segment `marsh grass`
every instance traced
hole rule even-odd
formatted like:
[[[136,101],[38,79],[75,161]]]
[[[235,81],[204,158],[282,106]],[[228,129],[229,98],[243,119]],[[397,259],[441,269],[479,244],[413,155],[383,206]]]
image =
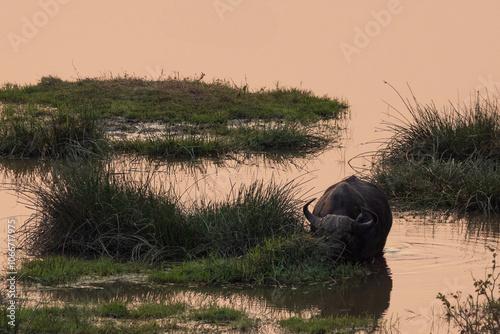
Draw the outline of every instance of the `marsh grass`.
[[[347,112],[347,104],[328,97],[316,97],[309,91],[293,88],[262,89],[256,92],[250,92],[247,85],[240,87],[225,81],[215,80],[208,84],[200,78],[170,78],[154,81],[126,76],[117,78],[83,79],[71,82],[52,77],[43,77],[38,84],[22,86],[8,84],[0,89],[0,102],[4,102],[0,130],[0,155],[17,157],[46,158],[86,157],[93,156],[102,158],[113,148],[117,153],[130,152],[156,157],[212,157],[239,152],[279,151],[284,152],[313,152],[326,148],[336,140],[337,128],[332,126],[329,133],[317,132],[315,124],[328,120],[340,120]],[[106,125],[117,123],[117,119],[134,122],[164,122],[167,130],[161,134],[132,140],[112,139],[106,131]],[[266,126],[231,126],[235,121],[240,123],[265,122]]]
[[[377,327],[377,321],[372,317],[357,317],[346,315],[337,317],[333,316],[323,318],[319,317],[315,317],[307,319],[299,317],[293,317],[288,319],[280,320],[280,325],[292,332],[301,333],[331,333],[329,332],[339,333],[373,332]]]
[[[413,102],[405,101],[410,117],[399,123],[387,124],[392,134],[385,147],[376,153],[371,172],[371,178],[395,200],[411,207],[430,207],[443,209],[457,209],[461,211],[480,211],[486,213],[499,210],[500,201],[500,173],[498,173],[498,165],[500,161],[500,113],[498,109],[498,97],[484,97],[478,96],[473,106],[454,106],[440,111],[433,105],[420,105],[415,98]]]
[[[26,307],[18,310],[16,325],[16,330],[21,333],[96,333],[97,328],[92,322],[91,315],[88,310],[74,306],[67,306],[63,307],[38,307],[30,308]]]
[[[336,265],[334,261],[328,259],[325,245],[309,235],[303,233],[284,238],[280,237],[265,240],[263,244],[251,249],[245,254],[238,257],[223,257],[207,258],[201,261],[190,261],[161,270],[151,272],[149,279],[155,282],[182,283],[199,282],[208,282],[212,284],[247,283],[256,285],[267,284],[283,285],[293,283],[322,282],[330,281]]]
[[[97,156],[101,157],[111,150],[103,130],[97,124],[94,115],[89,110],[82,110],[78,113],[45,109],[32,105],[24,106],[8,105],[3,108],[0,120],[0,156],[6,157],[29,158],[88,158]]]
[[[249,330],[258,326],[259,320],[251,318],[244,312],[228,307],[211,306],[204,308],[196,309],[189,307],[183,303],[144,303],[136,306],[118,300],[95,306],[74,305],[70,306],[24,306],[17,309],[15,327],[2,323],[0,330],[6,333],[69,333],[91,334],[108,333],[158,333],[166,331],[177,330],[196,332],[199,327],[208,324],[230,328],[241,330]]]
[[[236,146],[248,151],[285,152],[314,152],[326,147],[331,143],[338,139],[333,137],[333,133],[338,133],[338,129],[335,130],[327,126],[325,130],[320,126],[314,126],[304,127],[297,123],[291,123],[281,123],[277,125],[267,124],[260,126],[248,127],[242,126],[230,129],[228,137]]]
[[[302,218],[297,207],[300,203],[296,198],[300,184],[292,182],[282,184],[272,181],[265,183],[257,181],[248,186],[235,187],[225,200],[219,202],[203,201],[197,204],[181,205],[179,197],[169,189],[154,187],[151,175],[142,180],[133,180],[129,176],[115,172],[108,165],[95,165],[91,167],[83,166],[57,170],[40,185],[34,184],[24,186],[22,193],[28,203],[38,209],[30,218],[22,231],[24,247],[37,255],[55,254],[105,256],[126,261],[160,262],[169,259],[183,259],[208,255],[237,256],[260,244],[267,238],[292,234],[302,229]]]
[[[92,167],[82,166],[52,171],[51,179],[47,179],[40,185],[26,185],[23,191],[27,201],[37,210],[26,223],[24,233],[24,245],[37,255],[48,254],[85,255],[105,256],[126,260],[154,261],[164,256],[186,256],[187,250],[192,249],[197,238],[196,233],[185,223],[185,219],[173,199],[168,194],[153,190],[149,180],[135,181],[122,174],[115,173],[105,165],[97,164]],[[191,241],[191,235],[196,240]]]
[[[266,152],[270,153],[277,152],[281,154],[288,153],[304,154],[315,153],[327,148],[336,142],[339,129],[331,126],[327,130],[320,126],[303,126],[296,122],[291,123],[287,122],[277,125],[267,124],[256,126],[246,126],[228,127],[221,130],[220,126],[203,134],[185,134],[181,136],[172,133],[156,134],[143,139],[127,140],[116,140],[112,141],[115,151],[129,153],[135,153],[153,157],[184,157],[188,158],[205,157],[217,157],[242,152],[249,153]]]
[[[205,321],[211,323],[218,323],[234,321],[240,320],[247,315],[243,312],[229,307],[220,307],[214,305],[206,308],[193,311],[190,315],[190,319]]]
[[[223,156],[233,150],[233,145],[230,145],[227,141],[220,138],[211,138],[207,136],[204,139],[197,136],[186,137],[180,138],[176,136],[160,135],[154,135],[145,139],[127,140],[115,140],[112,144],[116,151],[126,153],[133,153],[153,157],[170,158],[168,157],[181,158],[216,157]]]
[[[160,318],[165,318],[179,315],[185,313],[188,309],[185,303],[179,302],[162,304],[154,303],[143,303],[139,305],[134,309],[130,311],[130,317],[135,318],[141,319]]]
[[[38,84],[22,86],[9,84],[0,89],[0,101],[5,103],[34,104],[55,108],[62,106],[73,109],[83,105],[88,106],[95,110],[99,118],[119,116],[132,119],[153,120],[162,120],[168,122],[187,122],[197,124],[221,124],[233,119],[282,119],[305,122],[316,121],[321,118],[336,118],[346,110],[347,104],[327,97],[316,97],[312,92],[296,88],[287,88],[263,89],[251,93],[247,85],[238,86],[227,81],[217,80],[208,83],[203,80],[203,75],[191,78],[168,77],[160,80],[147,80],[126,75],[122,77],[79,79],[75,81],[64,81],[55,77],[43,77]]]
[[[18,272],[18,278],[22,281],[34,283],[39,283],[43,285],[54,285],[72,282],[83,276],[104,276],[117,275],[127,273],[139,273],[145,270],[144,266],[137,263],[119,263],[110,258],[101,258],[90,260],[61,256],[49,256],[42,259],[37,259],[23,262]]]

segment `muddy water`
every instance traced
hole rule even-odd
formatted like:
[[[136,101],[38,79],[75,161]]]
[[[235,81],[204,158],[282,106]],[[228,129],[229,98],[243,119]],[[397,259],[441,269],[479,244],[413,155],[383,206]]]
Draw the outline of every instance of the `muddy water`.
[[[481,2],[382,0],[360,2],[334,1],[317,1],[313,4],[302,1],[240,1],[217,0],[193,3],[176,1],[120,2],[49,0],[4,4],[0,19],[0,82],[36,82],[41,76],[54,75],[67,79],[92,76],[130,74],[154,79],[175,73],[187,76],[204,73],[206,78],[225,78],[251,87],[300,86],[321,95],[345,98],[351,106],[351,119],[343,149],[330,150],[310,161],[298,159],[292,164],[277,164],[261,159],[228,162],[223,166],[208,162],[192,167],[169,166],[157,175],[166,178],[175,175],[174,181],[180,191],[189,187],[189,196],[194,199],[202,195],[223,197],[232,184],[249,183],[253,180],[275,178],[284,181],[299,177],[309,180],[305,186],[304,197],[317,196],[328,186],[353,172],[347,162],[361,153],[376,149],[377,145],[367,143],[387,137],[387,133],[378,130],[382,121],[394,121],[397,114],[388,104],[406,114],[398,96],[383,80],[390,82],[406,97],[411,97],[407,83],[421,103],[433,101],[439,106],[451,102],[466,104],[473,89],[485,94],[494,90],[500,80],[500,69],[497,65],[500,46],[498,41],[500,2]],[[344,298],[333,290],[267,290],[260,295],[252,295],[253,289],[231,295],[234,299],[243,294],[242,304],[259,309],[263,314],[269,310],[290,311],[305,310],[312,313],[358,312],[359,305],[380,305],[373,312],[387,319],[399,319],[401,330],[410,333],[426,333],[435,326],[436,292],[471,291],[471,274],[481,276],[492,258],[485,245],[497,246],[497,231],[481,218],[473,222],[439,222],[434,219],[412,218],[406,213],[396,220],[388,240],[386,252],[387,274],[368,283],[356,293],[349,290]],[[1,190],[0,195],[0,230],[2,241],[6,236],[6,221],[10,216],[24,222],[30,213],[11,193]],[[223,291],[203,289],[188,293],[223,299]],[[2,182],[10,182],[21,166],[8,166]],[[138,162],[129,164],[125,169],[139,171],[149,168]],[[367,161],[354,159],[358,167]],[[120,289],[116,294],[125,294],[128,289]]]

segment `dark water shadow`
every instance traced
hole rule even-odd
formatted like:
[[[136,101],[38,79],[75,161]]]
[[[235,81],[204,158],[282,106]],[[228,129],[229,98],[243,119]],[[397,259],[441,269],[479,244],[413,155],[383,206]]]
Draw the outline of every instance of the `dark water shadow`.
[[[145,283],[134,283],[119,281],[111,283],[90,283],[79,286],[64,288],[52,288],[28,291],[25,295],[31,301],[54,301],[68,303],[80,303],[92,306],[114,300],[119,300],[129,303],[159,302],[163,303],[176,302],[184,302],[195,307],[217,303],[230,306],[239,305],[243,308],[249,308],[254,313],[263,315],[284,314],[289,316],[298,315],[315,315],[323,317],[346,315],[371,315],[378,319],[382,317],[389,306],[391,293],[393,284],[390,271],[383,256],[371,265],[374,274],[361,282],[354,282],[346,284],[275,288],[242,286],[236,287],[224,287],[160,285]]]

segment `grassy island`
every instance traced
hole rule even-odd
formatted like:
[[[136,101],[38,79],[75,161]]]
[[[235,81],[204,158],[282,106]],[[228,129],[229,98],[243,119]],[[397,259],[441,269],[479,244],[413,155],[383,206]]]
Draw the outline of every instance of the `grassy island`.
[[[0,156],[52,158],[82,156],[101,156],[107,152],[129,152],[158,157],[193,157],[216,156],[237,152],[265,152],[269,151],[306,152],[321,150],[336,140],[337,127],[325,122],[340,119],[347,111],[347,104],[328,97],[317,97],[312,92],[295,88],[261,89],[252,93],[246,85],[239,87],[226,81],[216,80],[208,83],[199,78],[170,78],[154,81],[125,76],[117,78],[93,78],[65,81],[55,77],[43,77],[38,84],[21,86],[8,83],[0,89],[0,100],[2,111],[0,122]]]

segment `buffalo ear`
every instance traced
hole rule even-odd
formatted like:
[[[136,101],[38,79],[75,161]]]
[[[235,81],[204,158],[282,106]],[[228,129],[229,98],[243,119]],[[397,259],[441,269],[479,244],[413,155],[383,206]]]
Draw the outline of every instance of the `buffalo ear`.
[[[368,230],[372,228],[376,225],[378,221],[378,217],[376,213],[369,209],[364,207],[361,207],[361,212],[356,219],[358,226],[365,230]]]

